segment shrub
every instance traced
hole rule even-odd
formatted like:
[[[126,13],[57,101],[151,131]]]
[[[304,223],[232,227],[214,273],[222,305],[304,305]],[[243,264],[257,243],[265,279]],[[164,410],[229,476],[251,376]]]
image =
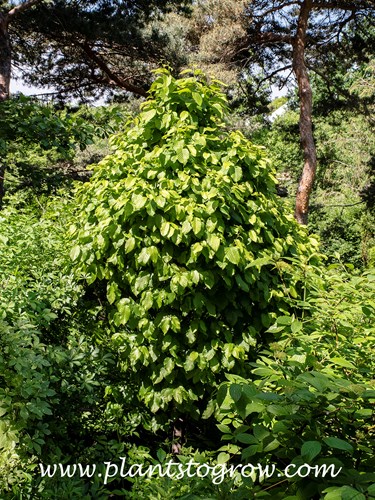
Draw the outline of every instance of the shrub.
[[[325,280],[316,280],[316,290],[305,297],[304,306],[308,314],[303,321],[292,316],[280,316],[270,329],[278,339],[261,352],[257,362],[252,364],[252,381],[229,375],[229,382],[223,383],[218,392],[218,411],[219,427],[227,444],[222,447],[219,458],[223,463],[230,459],[275,467],[274,475],[260,482],[259,477],[252,477],[254,498],[259,497],[280,499],[289,498],[323,498],[327,500],[353,498],[364,499],[374,496],[375,482],[373,449],[375,442],[373,420],[375,393],[374,377],[375,359],[372,347],[375,339],[374,321],[375,317],[375,276],[373,270],[357,276],[331,269],[327,271]],[[314,475],[314,467],[333,466],[338,474]],[[283,470],[290,464],[292,477],[286,477]],[[304,466],[300,475],[294,473],[302,464],[308,464],[311,468]]]
[[[1,212],[0,225],[0,411],[0,498],[35,498],[35,494],[26,497],[26,483],[32,488],[32,471],[38,479],[36,462],[51,460],[55,462],[60,449],[66,458],[82,449],[82,441],[86,438],[85,449],[94,435],[101,434],[106,421],[110,420],[111,416],[103,415],[104,391],[109,379],[115,387],[111,369],[113,363],[111,354],[92,345],[88,336],[83,338],[84,327],[89,331],[94,322],[88,311],[78,311],[79,305],[80,288],[67,268],[69,253],[64,245],[64,229],[70,216],[69,204],[63,199],[56,198],[44,205],[40,205],[38,211],[31,209],[16,210],[10,205]],[[9,493],[17,490],[19,495]]]
[[[71,255],[81,276],[99,297],[104,285],[106,292],[106,310],[111,331],[110,343],[121,353],[121,370],[134,373],[138,380],[139,396],[153,412],[173,406],[196,416],[207,403],[215,387],[223,380],[225,371],[245,375],[245,361],[255,353],[255,347],[279,310],[287,311],[289,296],[297,297],[299,284],[288,259],[308,260],[315,243],[285,210],[275,194],[274,170],[267,160],[263,148],[252,145],[240,132],[228,132],[225,128],[226,101],[216,82],[209,84],[201,74],[176,80],[165,70],[160,70],[151,90],[151,94],[139,117],[129,123],[126,132],[111,139],[116,151],[96,166],[92,179],[80,188],[77,200],[78,223],[71,228],[71,238],[75,243]],[[203,400],[204,404],[191,404]]]

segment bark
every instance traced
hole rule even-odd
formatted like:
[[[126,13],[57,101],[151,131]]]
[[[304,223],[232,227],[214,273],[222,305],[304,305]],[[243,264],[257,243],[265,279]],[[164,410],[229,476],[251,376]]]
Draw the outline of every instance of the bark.
[[[9,98],[9,91],[11,72],[11,49],[9,36],[8,29],[8,14],[0,13],[0,102],[1,102]]]
[[[8,19],[7,14],[0,13],[0,102],[4,101],[9,98],[9,93],[11,70],[11,49],[8,31]],[[2,207],[4,194],[4,177],[6,168],[2,158],[0,158],[0,211]]]
[[[301,6],[298,22],[297,32],[293,44],[293,70],[297,80],[299,93],[300,107],[300,118],[299,125],[301,142],[301,146],[303,151],[304,163],[303,169],[299,183],[296,197],[295,216],[296,220],[301,224],[306,225],[308,221],[309,201],[316,173],[317,164],[316,149],[313,136],[312,121],[312,91],[308,72],[305,61],[305,57],[306,35],[308,26],[309,16],[313,6],[312,0],[304,0]]]
[[[10,95],[11,62],[12,56],[11,46],[8,28],[8,25],[11,20],[20,13],[30,8],[34,5],[41,2],[43,0],[29,0],[14,7],[8,12],[0,12],[0,103],[8,99]],[[6,170],[6,166],[0,157],[0,209],[2,208],[5,191],[4,188],[4,179]]]
[[[146,97],[147,93],[145,89],[134,85],[130,82],[126,80],[115,74],[100,56],[85,42],[82,47],[87,57],[93,61],[102,71],[107,78],[108,79],[108,83],[121,88],[129,92],[131,92],[141,96]]]
[[[16,16],[37,4],[42,2],[44,0],[28,0],[17,5],[7,12],[0,12],[0,102],[1,102],[9,98],[9,92],[11,73],[11,58],[12,56],[8,25],[12,20]]]
[[[10,19],[16,16],[26,10],[37,4],[42,2],[44,0],[28,0],[24,2],[23,2],[11,9],[8,13],[8,15],[9,19]]]

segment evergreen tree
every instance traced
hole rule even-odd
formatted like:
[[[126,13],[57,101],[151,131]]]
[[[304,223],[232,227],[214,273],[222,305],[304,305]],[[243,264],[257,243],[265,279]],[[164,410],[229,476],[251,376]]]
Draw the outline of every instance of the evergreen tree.
[[[12,7],[6,2],[2,1],[0,5],[0,101],[9,97],[9,85],[12,63],[20,69],[26,81],[31,84],[52,86],[59,91],[82,97],[84,93],[99,94],[100,90],[116,87],[145,97],[150,80],[150,69],[167,61],[164,52],[165,40],[158,37],[156,33],[143,30],[149,20],[155,18],[173,4],[182,5],[187,4],[190,0],[171,0],[167,2],[160,0],[123,0],[119,1],[101,0],[54,0],[50,2],[42,0],[29,0]]]
[[[261,0],[250,3],[245,17],[249,20],[248,36],[245,42],[252,61],[261,65],[268,78],[290,70],[297,81],[300,105],[300,119],[299,123],[301,143],[304,159],[304,165],[298,187],[296,199],[295,216],[302,225],[307,223],[310,196],[316,173],[317,163],[312,121],[312,93],[310,81],[310,70],[325,74],[329,80],[331,72],[327,62],[340,52],[345,34],[355,31],[355,27],[361,27],[363,16],[374,19],[374,1],[315,1],[311,0],[295,1],[265,1]]]
[[[341,75],[366,60],[373,44],[373,28],[375,2],[371,0],[344,1],[310,0],[253,0],[253,2],[225,0],[225,9],[218,9],[213,0],[202,0],[197,3],[205,11],[204,22],[199,28],[195,45],[205,60],[229,68],[238,67],[240,75],[250,75],[259,82],[254,91],[261,88],[265,81],[276,82],[283,85],[293,78],[297,81],[300,104],[300,135],[304,158],[304,164],[296,199],[295,217],[300,223],[307,224],[310,194],[313,186],[317,165],[312,120],[312,105],[311,72],[320,75],[332,103],[335,101],[335,94],[358,107],[358,103],[349,90],[342,86],[342,78],[335,79],[332,75]],[[230,35],[226,36],[228,25],[233,27]],[[243,7],[241,15],[238,11],[239,3]],[[222,15],[225,10],[225,23]]]

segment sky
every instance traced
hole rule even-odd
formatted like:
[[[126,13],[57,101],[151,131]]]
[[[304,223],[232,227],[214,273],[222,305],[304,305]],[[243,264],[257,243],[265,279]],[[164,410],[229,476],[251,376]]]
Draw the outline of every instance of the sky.
[[[17,79],[17,74],[13,70],[13,75],[11,79],[10,86],[10,90],[11,94],[18,92],[22,92],[25,95],[29,95],[40,94],[44,93],[53,92],[53,89],[52,89],[48,87],[42,88],[38,88],[31,86],[25,84],[21,79]]]

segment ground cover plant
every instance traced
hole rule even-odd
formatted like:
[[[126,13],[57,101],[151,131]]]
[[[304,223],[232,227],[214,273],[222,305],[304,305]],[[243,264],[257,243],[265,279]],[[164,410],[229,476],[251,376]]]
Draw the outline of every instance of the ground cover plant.
[[[61,198],[47,204],[22,210],[9,206],[0,215],[1,239],[0,245],[1,279],[1,296],[0,393],[1,407],[0,474],[2,489],[21,488],[35,468],[37,457],[51,455],[56,457],[70,426],[78,428],[80,417],[79,407],[95,405],[96,397],[92,390],[97,387],[97,380],[106,370],[106,358],[82,336],[76,311],[80,288],[73,275],[66,270],[70,252],[64,250],[64,229],[70,214],[67,201]],[[61,414],[66,415],[63,421],[59,418]],[[72,447],[77,447],[77,440]]]

